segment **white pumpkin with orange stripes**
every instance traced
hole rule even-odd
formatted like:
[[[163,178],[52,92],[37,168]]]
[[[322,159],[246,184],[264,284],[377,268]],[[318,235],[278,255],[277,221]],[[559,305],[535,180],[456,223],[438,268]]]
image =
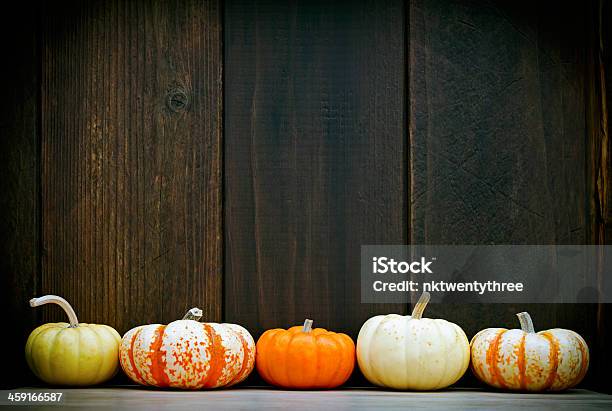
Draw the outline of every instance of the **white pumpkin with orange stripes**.
[[[535,333],[531,319],[528,313],[523,312],[518,314],[522,329],[487,328],[475,335],[470,344],[472,361],[471,367],[476,376],[482,381],[491,386],[502,389],[525,391],[560,391],[577,385],[585,376],[589,363],[589,353],[587,344],[581,336],[573,331],[564,329],[553,329]]]
[[[255,343],[249,332],[241,326],[233,324],[203,323],[197,321],[202,316],[202,311],[195,308],[188,312],[182,320],[175,321],[167,325],[154,324],[141,326],[132,329],[124,335],[120,348],[120,364],[126,374],[134,381],[143,385],[189,389],[215,388],[234,385],[244,380],[254,368],[255,356]]]

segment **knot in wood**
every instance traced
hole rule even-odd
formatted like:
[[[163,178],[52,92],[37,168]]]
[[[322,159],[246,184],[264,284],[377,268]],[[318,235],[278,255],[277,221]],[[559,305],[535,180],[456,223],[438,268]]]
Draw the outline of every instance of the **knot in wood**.
[[[184,90],[178,88],[174,88],[167,93],[166,104],[169,109],[174,112],[178,112],[187,110],[189,103],[189,98],[187,94]]]

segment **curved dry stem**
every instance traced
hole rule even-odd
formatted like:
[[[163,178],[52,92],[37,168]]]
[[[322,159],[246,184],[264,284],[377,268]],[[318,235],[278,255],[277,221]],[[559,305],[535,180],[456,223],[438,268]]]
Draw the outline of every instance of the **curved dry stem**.
[[[413,310],[411,315],[412,319],[421,319],[424,311],[431,297],[429,292],[424,291],[417,302]]]
[[[516,314],[519,319],[521,326],[522,331],[528,333],[535,333],[535,332],[532,320],[530,316],[527,312],[522,312]]]
[[[45,296],[34,298],[29,301],[31,307],[37,307],[42,305],[51,303],[59,305],[64,311],[67,315],[70,323],[70,327],[75,327],[79,326],[77,317],[75,312],[71,306],[64,298],[54,295],[45,295]]]

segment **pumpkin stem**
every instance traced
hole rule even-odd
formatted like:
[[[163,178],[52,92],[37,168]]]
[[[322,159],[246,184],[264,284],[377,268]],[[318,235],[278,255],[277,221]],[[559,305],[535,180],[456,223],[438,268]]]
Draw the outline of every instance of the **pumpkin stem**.
[[[303,332],[307,333],[311,332],[313,323],[313,320],[307,319],[306,319],[303,326]]]
[[[516,314],[519,319],[521,326],[522,331],[526,333],[535,333],[535,332],[532,320],[530,316],[527,312],[522,312]]]
[[[187,311],[182,320],[190,320],[199,321],[203,315],[203,311],[200,309],[196,307],[194,307]]]
[[[29,302],[31,307],[37,307],[46,304],[53,303],[59,305],[64,311],[67,315],[69,319],[70,324],[70,328],[78,327],[79,323],[75,312],[71,306],[64,298],[54,295],[47,295],[40,297],[36,298],[32,298]]]
[[[415,305],[411,315],[412,319],[421,319],[426,306],[430,300],[430,293],[426,291],[424,291]]]

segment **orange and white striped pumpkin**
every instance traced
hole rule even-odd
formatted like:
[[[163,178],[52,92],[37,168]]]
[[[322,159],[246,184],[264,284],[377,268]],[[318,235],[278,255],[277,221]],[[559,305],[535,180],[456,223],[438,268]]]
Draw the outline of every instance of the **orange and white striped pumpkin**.
[[[249,332],[241,326],[233,324],[203,323],[196,321],[203,315],[200,309],[191,309],[182,320],[174,321],[167,325],[154,324],[141,326],[132,329],[124,335],[120,348],[120,364],[125,373],[134,381],[143,385],[189,389],[214,388],[234,385],[244,380],[254,368],[255,356],[255,343]]]
[[[577,385],[585,376],[589,363],[589,353],[587,344],[581,336],[573,331],[564,329],[553,329],[535,333],[531,319],[528,313],[523,312],[518,314],[522,329],[487,328],[475,335],[470,344],[472,361],[471,367],[476,376],[482,381],[491,386],[502,389],[526,391],[560,391]]]

